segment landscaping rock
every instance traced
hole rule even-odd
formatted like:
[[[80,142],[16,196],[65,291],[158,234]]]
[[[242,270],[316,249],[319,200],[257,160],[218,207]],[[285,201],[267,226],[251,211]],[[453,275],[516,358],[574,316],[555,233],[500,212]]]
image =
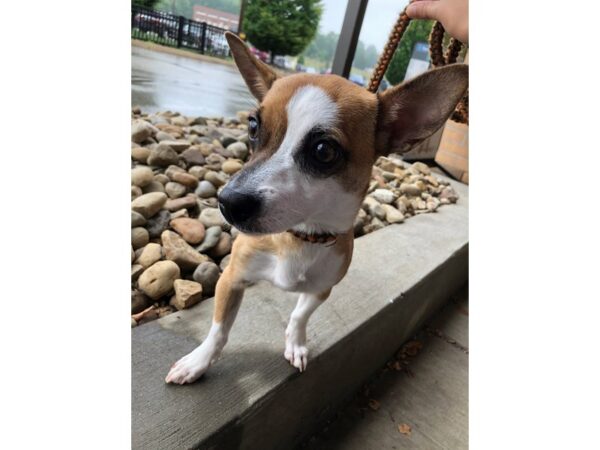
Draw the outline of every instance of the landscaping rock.
[[[140,213],[142,215],[147,219],[151,217],[157,213],[162,207],[165,203],[167,199],[167,195],[163,193],[157,192],[142,195],[133,200],[131,204],[131,209],[136,212]]]
[[[395,197],[393,193],[390,190],[386,189],[377,189],[370,195],[374,198],[379,202],[385,204],[390,204],[394,201]]]
[[[142,226],[146,224],[146,220],[144,216],[135,211],[131,211],[131,227],[133,228]]]
[[[140,290],[153,300],[157,300],[161,297],[171,292],[173,288],[174,281],[180,277],[180,270],[178,265],[172,261],[167,260],[157,262],[144,271],[138,280],[138,286]]]
[[[231,151],[234,157],[239,159],[245,161],[249,153],[248,148],[243,142],[235,142],[226,147],[230,151]]]
[[[185,209],[181,209],[174,212],[170,213],[171,220],[182,217],[189,217],[189,214],[187,210]]]
[[[216,285],[220,275],[219,267],[213,262],[208,261],[200,264],[196,269],[193,274],[193,279],[202,285],[204,295],[210,296],[214,295]]]
[[[425,175],[429,175],[431,172],[430,168],[425,164],[421,162],[416,162],[412,164],[412,165],[413,168],[417,169],[418,172]]]
[[[194,189],[198,184],[198,179],[192,175],[186,172],[174,172],[171,177],[172,181],[177,182],[189,188]]]
[[[141,143],[143,142],[155,134],[159,130],[151,124],[143,120],[138,120],[132,121],[131,132],[131,140],[137,143]]]
[[[380,203],[375,199],[367,195],[364,200],[362,206],[366,211],[370,215],[376,217],[380,219],[384,219],[386,214]]]
[[[232,239],[228,232],[222,232],[216,245],[212,248],[208,252],[211,257],[216,258],[220,258],[225,256],[230,253],[232,246]]]
[[[407,195],[414,196],[420,196],[421,192],[421,190],[415,185],[414,184],[402,183],[400,186],[400,192]]]
[[[149,307],[152,303],[151,299],[145,295],[145,294],[138,290],[132,290],[131,295],[131,314],[136,314],[140,312]]]
[[[147,159],[147,163],[152,166],[156,166],[165,167],[173,164],[177,164],[178,160],[178,156],[176,152],[169,146],[162,142],[155,148],[151,151]]]
[[[148,231],[149,235],[151,239],[156,239],[160,237],[163,231],[167,229],[171,220],[171,215],[167,210],[162,210],[157,214],[149,219],[145,227]]]
[[[200,166],[194,166],[190,168],[189,167],[188,173],[189,173],[197,178],[197,179],[202,180],[207,171],[208,170],[204,167]]]
[[[165,193],[165,189],[163,185],[159,182],[155,180],[152,180],[149,184],[142,189],[142,190],[144,194],[154,192],[160,192]]]
[[[149,240],[149,236],[148,232],[145,228],[141,227],[136,227],[131,229],[131,244],[134,249],[138,249],[148,244]]]
[[[137,166],[131,170],[131,180],[132,184],[139,186],[141,188],[148,185],[153,179],[153,172],[149,167],[145,166]]]
[[[217,153],[213,153],[207,157],[206,156],[206,160],[205,167],[214,171],[218,171],[221,170],[221,165],[225,162],[226,158]]]
[[[385,220],[391,224],[395,223],[399,223],[403,222],[405,218],[403,214],[398,210],[392,206],[387,204],[382,205],[382,206],[386,213]]]
[[[175,140],[175,137],[168,133],[164,131],[160,131],[156,134],[155,139],[159,142],[173,140]]]
[[[143,248],[139,257],[137,258],[136,263],[142,266],[144,269],[149,267],[162,258],[162,249],[160,245],[156,243],[149,243]]]
[[[135,264],[131,266],[131,282],[135,282],[143,272],[144,271],[144,267],[138,264]]]
[[[212,171],[208,171],[204,176],[205,180],[210,182],[217,188],[222,186],[227,183],[227,178],[223,175],[219,173]]]
[[[200,246],[196,247],[196,251],[203,253],[214,247],[219,241],[220,236],[222,232],[221,226],[214,226],[206,229],[204,240]]]
[[[142,189],[137,186],[133,186],[132,184],[131,189],[131,199],[133,200],[137,198],[142,195]]]
[[[221,166],[221,170],[226,173],[230,175],[237,173],[238,171],[242,169],[242,163],[236,160],[226,160]]]
[[[160,183],[164,186],[166,186],[166,182],[167,184],[170,180],[165,174],[159,173],[154,176],[154,180]]]
[[[193,281],[179,279],[174,282],[175,295],[171,299],[170,304],[179,310],[188,308],[198,303],[202,299],[203,287],[200,283]]]
[[[197,197],[193,194],[189,194],[184,197],[179,198],[175,199],[170,199],[166,201],[164,206],[167,210],[171,212],[179,210],[183,208],[187,209],[188,208],[192,208],[197,206]]]
[[[450,203],[454,203],[458,200],[458,196],[452,187],[445,187],[442,191],[440,195],[440,199],[445,199],[449,201]]]
[[[216,188],[214,186],[211,182],[205,180],[201,180],[203,181],[200,181],[197,188],[195,192],[199,197],[203,198],[207,198],[211,197],[216,196],[217,192]]]
[[[199,219],[204,225],[207,228],[211,227],[216,226],[222,227],[226,222],[224,218],[219,210],[215,208],[207,208],[202,210],[200,214]]]
[[[175,182],[169,181],[164,187],[165,191],[169,197],[169,198],[173,199],[181,197],[186,194],[187,190],[187,188],[183,185],[177,182]]]
[[[165,254],[166,259],[173,261],[183,270],[194,270],[199,264],[208,260],[207,256],[200,253],[192,247],[181,237],[176,233],[165,229],[161,236],[161,239]]]
[[[187,243],[192,244],[199,244],[204,239],[205,233],[205,227],[199,220],[191,218],[182,217],[170,221],[170,225],[174,230],[178,232]]]
[[[181,153],[181,156],[188,165],[203,165],[205,162],[205,158],[204,156],[198,147],[191,147]]]
[[[138,162],[145,164],[147,163],[148,156],[150,155],[151,151],[149,148],[145,147],[135,147],[131,149],[131,155],[132,159]]]

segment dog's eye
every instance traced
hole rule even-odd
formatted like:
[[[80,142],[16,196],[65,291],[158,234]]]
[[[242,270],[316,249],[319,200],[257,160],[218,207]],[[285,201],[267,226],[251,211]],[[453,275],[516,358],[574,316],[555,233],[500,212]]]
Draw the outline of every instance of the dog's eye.
[[[313,148],[313,152],[315,159],[319,162],[323,164],[330,164],[336,161],[338,157],[338,150],[329,143],[325,141],[318,141]]]
[[[254,117],[250,117],[248,121],[248,133],[249,139],[254,140],[256,140],[258,136],[259,126],[258,120]]]

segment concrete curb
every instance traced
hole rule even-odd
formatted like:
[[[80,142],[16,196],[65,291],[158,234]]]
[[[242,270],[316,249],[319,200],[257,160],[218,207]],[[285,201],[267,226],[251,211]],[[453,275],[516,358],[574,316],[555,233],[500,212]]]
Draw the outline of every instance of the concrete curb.
[[[164,385],[164,376],[174,361],[194,348],[208,331],[212,309],[212,299],[190,310],[176,313],[132,330],[132,447],[138,449],[171,448],[252,449],[290,448],[312,432],[325,420],[329,419],[343,401],[354,393],[369,376],[384,364],[397,348],[419,328],[468,279],[468,187],[452,182],[460,197],[457,205],[441,207],[437,213],[419,215],[400,225],[390,226],[356,240],[353,261],[346,277],[332,292],[332,297],[312,316],[308,331],[309,362],[307,371],[299,375],[283,358],[284,330],[297,296],[261,283],[248,289],[228,344],[221,359],[197,383],[187,386]]]

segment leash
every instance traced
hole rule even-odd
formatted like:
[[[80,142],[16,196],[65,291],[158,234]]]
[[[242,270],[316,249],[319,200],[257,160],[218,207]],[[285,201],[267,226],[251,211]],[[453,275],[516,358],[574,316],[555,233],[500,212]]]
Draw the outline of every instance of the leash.
[[[367,88],[371,93],[376,93],[401,39],[410,23],[411,19],[406,13],[406,8],[400,14],[392,30],[382,53],[375,67]],[[452,37],[444,53],[443,44],[445,30],[443,26],[440,22],[435,22],[429,37],[430,55],[430,59],[434,67],[441,67],[446,65],[455,63],[458,56],[465,44]],[[456,122],[468,124],[468,90],[464,97],[461,99],[451,117]]]

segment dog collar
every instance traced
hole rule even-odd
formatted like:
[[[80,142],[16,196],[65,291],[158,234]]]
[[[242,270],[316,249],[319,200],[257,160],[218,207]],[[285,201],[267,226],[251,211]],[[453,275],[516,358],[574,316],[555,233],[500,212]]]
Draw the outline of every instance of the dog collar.
[[[317,244],[326,244],[326,246],[331,246],[335,244],[337,240],[337,235],[326,233],[307,233],[294,230],[288,230],[289,233],[302,240],[308,242]]]

